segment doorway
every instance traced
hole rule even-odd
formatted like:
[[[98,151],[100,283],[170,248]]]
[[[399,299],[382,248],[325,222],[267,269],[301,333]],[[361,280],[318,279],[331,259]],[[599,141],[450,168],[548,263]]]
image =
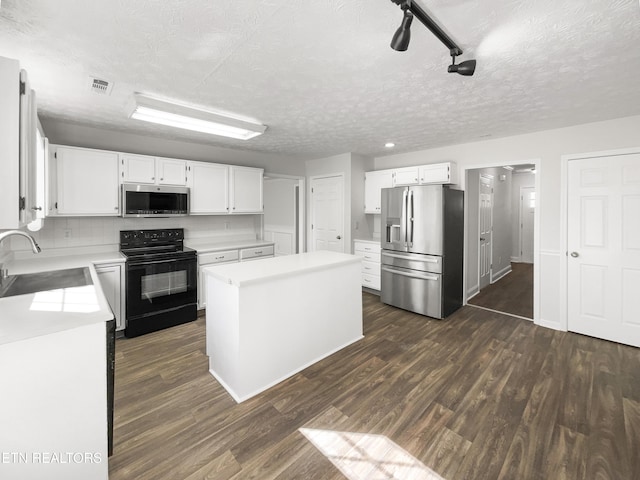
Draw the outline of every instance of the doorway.
[[[535,292],[535,233],[537,221],[536,208],[536,163],[514,164],[482,166],[466,169],[465,222],[465,242],[466,246],[465,279],[466,304],[530,320],[536,319]]]
[[[305,252],[305,206],[304,201],[305,179],[301,177],[273,174],[264,174],[264,206],[263,225],[264,239],[275,243],[274,254],[279,256]]]

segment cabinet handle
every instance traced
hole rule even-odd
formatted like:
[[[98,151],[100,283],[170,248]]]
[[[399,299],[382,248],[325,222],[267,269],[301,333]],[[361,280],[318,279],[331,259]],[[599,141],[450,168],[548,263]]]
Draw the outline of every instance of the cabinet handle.
[[[163,181],[163,178],[161,176],[160,181]]]
[[[32,207],[32,210],[39,211],[43,210],[42,209],[42,207]]]
[[[118,210],[118,206],[117,206],[113,208],[115,209],[113,210]]]
[[[151,180],[155,180],[155,177],[151,177]]]

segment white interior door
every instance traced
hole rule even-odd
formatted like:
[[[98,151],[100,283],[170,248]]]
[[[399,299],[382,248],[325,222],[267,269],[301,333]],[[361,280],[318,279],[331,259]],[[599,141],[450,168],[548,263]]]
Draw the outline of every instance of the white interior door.
[[[492,235],[492,214],[493,208],[492,204],[493,200],[493,177],[486,175],[480,175],[479,200],[479,288],[480,290],[490,284],[491,276]]]
[[[330,177],[311,179],[311,189],[312,205],[311,220],[312,250],[329,250],[339,252],[344,252],[344,235],[343,231],[344,219],[344,181],[342,176],[334,176]]]
[[[568,169],[568,329],[575,332],[640,347],[640,304],[637,297],[640,290],[640,153],[569,161]]]
[[[520,192],[520,262],[533,263],[534,239],[534,222],[536,203],[536,196],[535,187],[521,187]]]

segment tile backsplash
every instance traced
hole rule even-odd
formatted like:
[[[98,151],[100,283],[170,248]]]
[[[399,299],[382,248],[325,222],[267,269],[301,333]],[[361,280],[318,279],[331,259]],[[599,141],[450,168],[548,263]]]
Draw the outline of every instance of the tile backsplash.
[[[262,217],[258,215],[232,215],[227,216],[193,216],[173,218],[157,218],[85,217],[49,217],[45,219],[41,231],[30,232],[44,251],[52,249],[75,247],[91,247],[112,246],[117,249],[119,242],[119,231],[124,230],[174,228],[185,228],[185,239],[208,238],[218,238],[222,241],[227,239],[231,240],[260,239],[262,234]],[[12,237],[3,242],[9,244],[3,249],[17,252],[30,249],[29,241],[20,237]]]

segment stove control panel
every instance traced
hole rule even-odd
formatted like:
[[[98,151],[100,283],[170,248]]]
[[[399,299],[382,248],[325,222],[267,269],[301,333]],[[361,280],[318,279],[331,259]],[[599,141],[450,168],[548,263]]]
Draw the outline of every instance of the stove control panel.
[[[155,245],[172,245],[181,244],[184,239],[184,229],[156,229],[152,230],[134,230],[120,231],[120,248],[144,247]]]

